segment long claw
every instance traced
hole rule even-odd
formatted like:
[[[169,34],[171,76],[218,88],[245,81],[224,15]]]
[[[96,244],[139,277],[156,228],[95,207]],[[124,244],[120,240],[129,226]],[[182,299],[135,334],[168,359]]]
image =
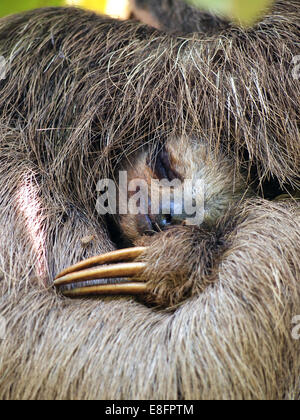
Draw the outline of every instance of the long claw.
[[[130,261],[141,255],[146,249],[145,247],[135,247],[131,248],[128,248],[114,251],[97,256],[87,259],[76,264],[64,270],[57,276],[55,280],[65,276],[68,274],[87,269],[92,267],[96,265],[100,265],[115,262]]]
[[[87,287],[82,287],[64,291],[64,295],[71,297],[93,295],[98,295],[107,294],[111,295],[118,294],[128,294],[132,295],[141,294],[145,293],[147,288],[146,284],[140,283],[130,282],[132,283],[111,284],[107,285],[99,285]]]
[[[101,267],[93,268],[88,269],[74,272],[58,278],[54,281],[54,285],[57,286],[67,285],[72,283],[76,283],[84,281],[102,279],[107,278],[130,277],[140,274],[146,267],[146,263],[136,262],[130,263],[122,263],[109,265]]]

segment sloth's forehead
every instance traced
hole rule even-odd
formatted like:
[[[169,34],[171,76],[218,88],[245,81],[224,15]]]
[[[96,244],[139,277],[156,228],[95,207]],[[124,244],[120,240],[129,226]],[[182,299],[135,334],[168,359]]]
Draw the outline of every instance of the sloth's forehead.
[[[130,167],[133,172],[142,172],[144,167],[155,165],[159,160],[163,161],[164,166],[170,167],[174,172],[180,175],[179,178],[198,178],[210,173],[213,177],[214,172],[226,172],[228,175],[234,168],[234,162],[219,149],[214,147],[206,141],[193,135],[173,135],[156,142],[150,143],[145,147],[132,154],[131,158],[125,161],[125,166]]]

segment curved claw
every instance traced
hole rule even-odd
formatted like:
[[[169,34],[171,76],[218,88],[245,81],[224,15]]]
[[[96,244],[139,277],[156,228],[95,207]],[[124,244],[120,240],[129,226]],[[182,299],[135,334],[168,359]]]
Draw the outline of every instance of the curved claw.
[[[114,262],[128,261],[133,260],[137,257],[141,255],[146,249],[146,247],[132,247],[134,248],[129,248],[117,250],[87,259],[67,268],[60,273],[55,279],[59,279],[67,274],[72,273],[92,267],[92,266],[106,264]]]
[[[146,292],[147,286],[143,283],[137,283],[132,282],[128,283],[119,284],[101,285],[97,285],[93,286],[76,288],[71,290],[65,290],[64,295],[71,297],[79,296],[96,295],[111,294],[109,295],[118,294],[129,294],[131,295],[142,294]]]
[[[134,282],[127,281],[127,277],[132,277],[142,273],[146,266],[146,263],[136,262],[123,262],[133,260],[145,251],[146,247],[135,247],[111,252],[84,260],[66,269],[59,274],[54,281],[54,285],[59,288],[69,286],[69,288],[61,291],[66,296],[96,295],[103,294],[138,294],[145,293],[146,289],[146,284],[138,281],[136,278]],[[114,279],[114,282],[106,282],[102,279]]]
[[[55,280],[54,283],[55,286],[67,285],[68,284],[97,279],[111,278],[126,277],[131,277],[139,274],[142,272],[146,265],[145,263],[134,263],[122,263],[109,265],[102,267],[94,268],[83,270],[68,274]]]

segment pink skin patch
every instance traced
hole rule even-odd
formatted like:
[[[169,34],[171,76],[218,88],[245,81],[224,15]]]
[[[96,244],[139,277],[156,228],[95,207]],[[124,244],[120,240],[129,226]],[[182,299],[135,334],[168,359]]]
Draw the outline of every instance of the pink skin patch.
[[[28,174],[24,179],[21,185],[17,196],[18,208],[24,219],[26,228],[32,248],[37,257],[35,267],[37,277],[42,280],[45,285],[46,283],[47,268],[46,255],[46,243],[45,232],[42,226],[42,207],[38,197],[38,189],[35,184],[35,180],[33,174]]]

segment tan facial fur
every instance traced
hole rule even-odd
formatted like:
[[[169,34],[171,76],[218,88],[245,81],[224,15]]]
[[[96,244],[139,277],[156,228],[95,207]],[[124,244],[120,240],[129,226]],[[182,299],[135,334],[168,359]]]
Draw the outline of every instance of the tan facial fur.
[[[204,218],[200,222],[207,226],[213,226],[228,211],[230,207],[239,205],[242,200],[251,196],[250,189],[241,173],[237,172],[234,164],[231,159],[218,151],[213,151],[206,143],[192,138],[183,137],[169,139],[164,146],[169,159],[170,167],[174,172],[174,176],[180,181],[182,186],[184,180],[190,180],[194,183],[198,180],[203,181],[204,192],[201,188],[201,195],[199,192],[199,197],[194,197],[194,201],[199,204],[204,205]],[[149,165],[149,156],[152,153],[146,150],[134,156],[132,160],[128,161],[122,169],[127,171],[128,177],[128,182],[135,179],[143,179],[147,182],[149,189],[149,202],[151,202],[151,180],[158,178]],[[120,223],[123,234],[135,242],[144,234],[141,228],[142,215],[127,214],[120,216]],[[174,224],[185,224],[185,219],[179,222],[174,221]],[[153,155],[150,159],[155,160],[157,156]],[[163,186],[157,189],[161,192]],[[151,215],[151,210],[149,205],[149,212]]]

